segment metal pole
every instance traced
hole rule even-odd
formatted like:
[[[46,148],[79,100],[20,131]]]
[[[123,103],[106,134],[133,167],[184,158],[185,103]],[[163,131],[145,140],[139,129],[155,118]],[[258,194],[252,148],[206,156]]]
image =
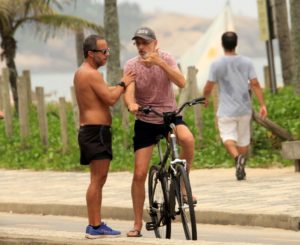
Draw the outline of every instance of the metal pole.
[[[270,0],[267,0],[267,7],[268,23],[269,33],[269,38],[266,42],[267,55],[268,59],[269,70],[270,74],[271,90],[273,94],[277,93],[276,77],[275,70],[275,66],[274,57],[272,40],[274,35],[273,30],[274,30],[272,20],[271,22],[272,17]]]
[[[268,60],[269,71],[271,87],[271,90],[273,94],[277,93],[277,86],[276,81],[275,66],[274,57],[273,48],[272,39],[270,39],[266,41],[267,56]]]

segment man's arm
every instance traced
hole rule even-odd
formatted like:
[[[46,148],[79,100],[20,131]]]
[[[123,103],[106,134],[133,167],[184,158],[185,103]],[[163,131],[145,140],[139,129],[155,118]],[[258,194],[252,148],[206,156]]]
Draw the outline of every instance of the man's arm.
[[[124,99],[125,103],[128,108],[128,110],[132,113],[136,113],[138,110],[139,106],[136,102],[135,97],[135,83],[130,83],[132,84],[129,84],[126,90],[124,95]]]
[[[180,88],[184,88],[186,82],[184,77],[183,75],[178,68],[176,69],[171,66],[163,59],[159,56],[158,49],[156,51],[148,54],[148,55],[142,62],[146,64],[153,64],[157,65],[163,69],[166,73],[169,79],[173,82]]]
[[[260,116],[264,118],[267,116],[267,109],[265,104],[262,90],[258,81],[257,78],[255,78],[250,80],[250,86],[252,90],[255,94],[257,98],[260,105]]]
[[[205,98],[205,107],[207,107],[209,102],[209,100],[208,99],[211,94],[212,91],[215,84],[215,82],[211,81],[208,80],[206,83],[205,88],[204,86],[203,94]]]
[[[175,83],[179,88],[184,88],[186,82],[184,77],[182,73],[178,70],[173,68],[167,63],[162,59],[160,58],[161,61],[158,64],[166,73],[169,79]]]
[[[101,100],[102,101],[109,106],[111,106],[115,104],[123,92],[124,92],[125,88],[121,86],[117,86],[109,87],[105,82],[101,74],[96,71],[90,75],[90,83],[92,88],[95,93]],[[134,75],[131,73],[124,75],[123,80],[125,83],[125,87],[127,87],[133,80],[134,82]]]

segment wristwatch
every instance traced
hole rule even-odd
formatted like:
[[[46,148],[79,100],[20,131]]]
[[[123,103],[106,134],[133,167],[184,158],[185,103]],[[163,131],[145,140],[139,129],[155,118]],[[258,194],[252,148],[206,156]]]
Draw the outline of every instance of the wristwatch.
[[[117,85],[118,85],[124,88],[125,90],[126,86],[125,82],[121,81],[116,84]]]

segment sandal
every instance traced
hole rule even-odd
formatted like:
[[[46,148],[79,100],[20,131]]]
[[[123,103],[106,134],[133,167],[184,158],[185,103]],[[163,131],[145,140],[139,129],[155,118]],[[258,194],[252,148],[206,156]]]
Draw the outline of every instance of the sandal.
[[[142,237],[141,231],[136,229],[132,229],[134,230],[130,230],[127,234],[127,237]]]

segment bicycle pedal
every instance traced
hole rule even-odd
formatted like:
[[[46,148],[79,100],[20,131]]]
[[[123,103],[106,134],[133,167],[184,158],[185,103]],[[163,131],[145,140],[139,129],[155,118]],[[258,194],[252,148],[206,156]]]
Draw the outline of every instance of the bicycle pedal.
[[[155,229],[157,227],[156,223],[152,222],[147,222],[146,225],[146,230],[150,231]]]
[[[150,216],[150,217],[154,217],[157,216],[157,211],[152,209],[150,209],[149,208],[148,213]]]

